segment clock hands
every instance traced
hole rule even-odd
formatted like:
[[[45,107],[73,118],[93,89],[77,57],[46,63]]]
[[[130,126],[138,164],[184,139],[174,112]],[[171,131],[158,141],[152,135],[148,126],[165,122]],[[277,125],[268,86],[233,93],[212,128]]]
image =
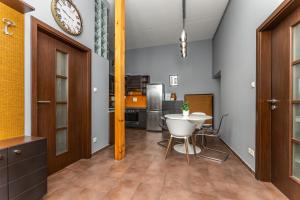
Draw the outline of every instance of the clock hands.
[[[74,19],[64,10],[63,11],[74,23]]]

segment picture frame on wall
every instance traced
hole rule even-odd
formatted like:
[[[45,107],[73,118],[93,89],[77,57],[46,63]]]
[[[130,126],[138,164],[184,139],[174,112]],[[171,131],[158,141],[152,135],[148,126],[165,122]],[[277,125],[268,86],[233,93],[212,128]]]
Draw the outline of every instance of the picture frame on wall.
[[[178,75],[170,75],[169,78],[169,82],[170,86],[178,86],[179,85],[178,80]]]

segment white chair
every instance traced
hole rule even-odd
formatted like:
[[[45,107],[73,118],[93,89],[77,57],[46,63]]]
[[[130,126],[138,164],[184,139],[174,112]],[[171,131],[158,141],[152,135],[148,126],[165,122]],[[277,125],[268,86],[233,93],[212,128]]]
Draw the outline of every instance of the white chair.
[[[194,153],[194,157],[196,154],[194,137],[192,137],[193,133],[195,130],[195,124],[191,122],[186,120],[172,119],[166,119],[166,121],[170,134],[171,134],[167,149],[165,157],[166,160],[170,149],[174,148],[173,147],[173,144],[174,138],[180,139],[184,139],[185,143],[185,147],[186,153],[187,162],[189,165],[189,152],[188,147],[189,139],[191,136],[193,145]]]
[[[194,115],[205,116],[206,114],[207,113],[199,112],[193,112],[192,115]],[[208,128],[212,128],[212,124],[202,124],[201,128]],[[196,128],[200,128],[199,126]]]
[[[195,115],[206,116],[206,113],[200,112],[194,112],[192,113],[191,114],[191,115]]]
[[[202,112],[194,112],[192,113],[191,114],[191,115],[202,116],[206,116],[206,114]],[[200,122],[196,124],[196,130],[201,128],[204,122],[204,120],[201,124]]]

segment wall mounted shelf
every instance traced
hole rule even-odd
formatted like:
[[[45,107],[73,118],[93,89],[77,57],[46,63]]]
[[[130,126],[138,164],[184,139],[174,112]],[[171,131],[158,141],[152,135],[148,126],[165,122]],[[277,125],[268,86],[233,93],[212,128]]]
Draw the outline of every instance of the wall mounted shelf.
[[[16,10],[21,13],[26,13],[36,10],[32,6],[26,3],[21,0],[0,0],[0,2],[5,4],[10,7]]]

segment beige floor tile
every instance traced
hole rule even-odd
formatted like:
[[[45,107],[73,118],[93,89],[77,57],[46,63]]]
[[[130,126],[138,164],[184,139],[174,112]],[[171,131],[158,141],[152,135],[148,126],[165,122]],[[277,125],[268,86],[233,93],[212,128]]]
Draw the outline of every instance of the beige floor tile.
[[[161,140],[161,134],[157,133],[148,133],[142,130],[129,129],[126,134],[126,150],[127,154],[125,160],[121,161],[113,161],[113,154],[114,148],[110,147],[97,153],[90,160],[81,160],[56,173],[48,178],[48,193],[43,199],[48,200],[145,200],[219,200],[286,200],[285,196],[270,183],[265,183],[257,181],[253,175],[248,170],[234,155],[230,155],[229,159],[222,164],[199,158],[195,159],[190,155],[190,165],[187,165],[185,156],[174,151],[169,156],[167,160],[164,159],[165,149],[157,145],[157,142]]]

